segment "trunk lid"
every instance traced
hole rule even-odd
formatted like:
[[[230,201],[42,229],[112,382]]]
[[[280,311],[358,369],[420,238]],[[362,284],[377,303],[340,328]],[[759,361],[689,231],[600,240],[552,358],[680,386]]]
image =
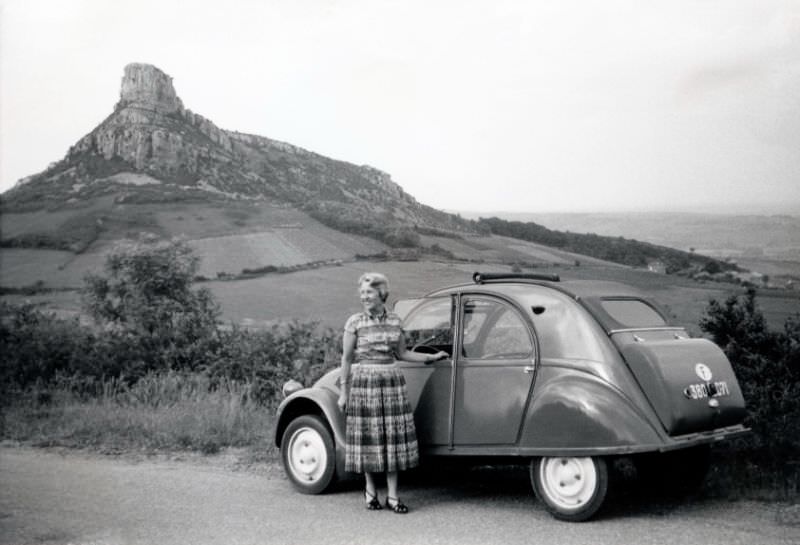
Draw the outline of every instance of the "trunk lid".
[[[681,335],[647,335],[643,332],[638,334],[629,333],[613,335],[614,339],[624,359],[658,416],[666,432],[672,436],[711,430],[741,423],[745,416],[745,405],[742,393],[727,357],[717,345],[706,339],[691,339]]]

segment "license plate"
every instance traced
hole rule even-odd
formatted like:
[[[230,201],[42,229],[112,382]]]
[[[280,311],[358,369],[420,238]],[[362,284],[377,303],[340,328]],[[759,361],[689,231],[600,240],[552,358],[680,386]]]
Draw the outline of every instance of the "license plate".
[[[730,391],[726,381],[716,381],[718,382],[699,383],[689,385],[683,392],[686,397],[690,399],[703,399],[711,397],[715,397],[730,396]]]

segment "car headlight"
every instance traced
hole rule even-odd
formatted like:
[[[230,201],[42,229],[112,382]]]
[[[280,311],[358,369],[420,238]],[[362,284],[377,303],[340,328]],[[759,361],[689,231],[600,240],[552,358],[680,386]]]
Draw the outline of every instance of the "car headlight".
[[[283,396],[286,397],[304,388],[303,384],[295,380],[290,380],[283,384],[282,390]]]

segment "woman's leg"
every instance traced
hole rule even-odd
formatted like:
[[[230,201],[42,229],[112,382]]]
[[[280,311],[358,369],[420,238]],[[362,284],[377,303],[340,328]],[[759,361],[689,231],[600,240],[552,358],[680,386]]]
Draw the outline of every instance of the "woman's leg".
[[[378,499],[374,476],[372,473],[366,472],[365,475],[365,501],[368,510],[378,510],[382,509],[382,505]]]
[[[398,472],[387,472],[386,476],[387,478],[387,488],[388,488],[386,505],[396,513],[401,514],[408,513],[408,508],[398,496]]]
[[[366,488],[366,492],[375,497],[377,493],[376,488],[375,481],[373,473],[367,472],[365,474]]]
[[[387,495],[392,498],[397,499],[398,497],[398,472],[387,472],[386,476],[387,482],[387,488],[388,490]]]

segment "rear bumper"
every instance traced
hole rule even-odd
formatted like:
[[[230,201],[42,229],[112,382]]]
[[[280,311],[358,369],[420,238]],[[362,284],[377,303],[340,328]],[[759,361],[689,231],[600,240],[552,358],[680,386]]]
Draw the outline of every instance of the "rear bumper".
[[[751,430],[740,424],[708,431],[670,437],[668,443],[657,450],[664,452],[686,448],[698,445],[715,443],[715,442],[733,439],[748,434]]]

